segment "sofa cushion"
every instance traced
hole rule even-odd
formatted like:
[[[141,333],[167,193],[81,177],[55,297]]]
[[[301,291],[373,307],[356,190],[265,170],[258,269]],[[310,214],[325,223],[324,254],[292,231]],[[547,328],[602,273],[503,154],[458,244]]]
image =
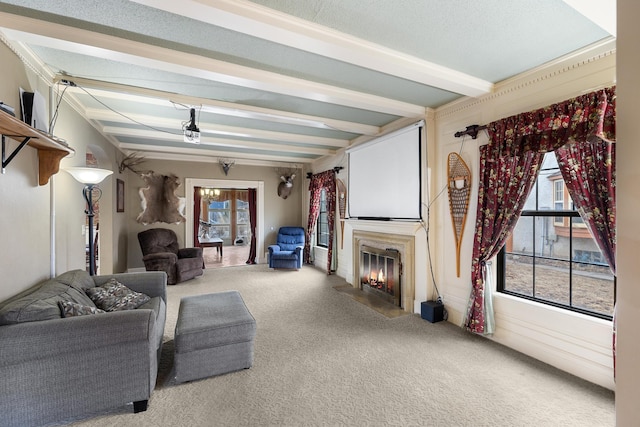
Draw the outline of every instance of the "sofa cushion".
[[[68,301],[59,301],[58,303],[60,308],[62,317],[66,318],[69,317],[102,313],[106,312],[94,306],[88,306]]]
[[[3,303],[0,309],[0,325],[54,319],[62,317],[58,301],[68,301],[91,307],[95,305],[89,297],[83,292],[65,283],[61,283],[56,279],[51,279],[40,283]]]
[[[87,271],[78,269],[76,270],[72,270],[61,274],[55,278],[56,281],[67,284],[69,286],[71,286],[83,292],[87,289],[95,286],[94,280]]]
[[[110,280],[97,287],[90,288],[86,290],[87,294],[95,304],[99,308],[106,311],[114,311],[134,309],[147,302],[151,299],[148,295],[134,291],[124,285],[112,277]]]

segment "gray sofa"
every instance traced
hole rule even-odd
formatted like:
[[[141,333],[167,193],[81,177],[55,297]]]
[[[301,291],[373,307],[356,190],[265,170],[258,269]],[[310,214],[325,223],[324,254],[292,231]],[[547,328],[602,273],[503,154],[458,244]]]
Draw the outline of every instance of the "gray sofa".
[[[83,270],[74,270],[36,285],[0,304],[0,417],[2,426],[18,426],[41,425],[67,420],[132,403],[134,412],[145,411],[155,385],[166,316],[166,274],[162,272],[147,272],[98,276],[90,276]],[[152,299],[135,309],[62,318],[59,301],[70,301],[87,306],[85,290],[106,283],[112,277],[130,289],[148,295]]]

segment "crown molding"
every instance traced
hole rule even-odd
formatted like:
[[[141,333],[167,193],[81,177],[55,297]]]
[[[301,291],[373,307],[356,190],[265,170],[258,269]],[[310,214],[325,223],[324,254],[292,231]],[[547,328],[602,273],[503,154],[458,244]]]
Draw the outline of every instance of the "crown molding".
[[[36,75],[46,84],[50,87],[54,76],[48,72],[47,68],[43,62],[23,43],[9,39],[4,31],[0,31],[0,41],[10,49],[21,61],[24,65]]]

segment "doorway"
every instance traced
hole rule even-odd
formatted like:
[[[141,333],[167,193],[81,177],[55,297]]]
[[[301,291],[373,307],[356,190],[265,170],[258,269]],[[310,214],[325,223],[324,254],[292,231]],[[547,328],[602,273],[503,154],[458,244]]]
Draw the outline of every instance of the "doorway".
[[[264,181],[250,181],[188,178],[185,181],[185,194],[186,204],[185,215],[187,219],[185,223],[185,247],[192,247],[194,243],[194,191],[196,187],[224,190],[233,189],[247,189],[252,188],[256,189],[256,263],[266,263],[266,258],[264,250]],[[241,242],[236,243],[238,236],[233,235],[232,229],[229,224],[228,239],[221,228],[220,232],[223,245],[219,255],[215,246],[204,249],[205,265],[209,267],[207,258],[211,257],[211,267],[223,267],[237,264],[244,254],[244,259],[241,264],[245,263],[249,254],[250,235],[247,235],[247,243]],[[234,229],[242,233],[242,227]]]
[[[249,257],[251,230],[249,208],[249,189],[196,187],[200,189],[201,202],[199,224],[194,223],[194,232],[197,232],[203,251],[205,267],[210,268],[244,265]]]

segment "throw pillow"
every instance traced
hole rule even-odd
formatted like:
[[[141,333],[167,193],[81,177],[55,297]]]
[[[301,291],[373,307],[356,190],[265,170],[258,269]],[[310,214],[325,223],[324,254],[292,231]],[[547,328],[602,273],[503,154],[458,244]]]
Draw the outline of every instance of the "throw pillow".
[[[134,309],[151,300],[148,295],[134,291],[127,287],[113,278],[97,287],[87,289],[86,292],[98,308],[107,311],[114,311]]]
[[[62,318],[102,313],[105,313],[105,311],[95,307],[88,306],[73,302],[69,301],[60,301],[58,302],[61,312]]]

